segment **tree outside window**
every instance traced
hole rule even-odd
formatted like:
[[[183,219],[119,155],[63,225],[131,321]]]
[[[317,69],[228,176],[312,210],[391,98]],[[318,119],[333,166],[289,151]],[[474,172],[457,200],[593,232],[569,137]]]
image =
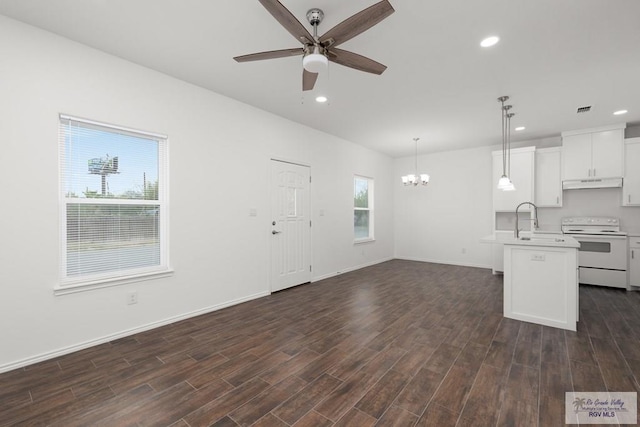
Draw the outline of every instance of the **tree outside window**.
[[[60,115],[59,143],[61,167],[60,181],[62,193],[61,256],[61,286],[77,286],[92,282],[145,275],[168,270],[168,259],[166,214],[168,209],[166,186],[166,137]]]
[[[355,241],[373,240],[373,232],[373,179],[359,176],[354,176],[354,237]]]

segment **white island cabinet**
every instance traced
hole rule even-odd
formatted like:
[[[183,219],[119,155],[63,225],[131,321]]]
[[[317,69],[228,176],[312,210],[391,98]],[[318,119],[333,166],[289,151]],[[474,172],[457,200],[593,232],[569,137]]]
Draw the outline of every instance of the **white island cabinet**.
[[[578,318],[578,241],[568,236],[533,237],[529,240],[513,239],[504,243],[504,316],[510,318],[558,328],[576,331]]]

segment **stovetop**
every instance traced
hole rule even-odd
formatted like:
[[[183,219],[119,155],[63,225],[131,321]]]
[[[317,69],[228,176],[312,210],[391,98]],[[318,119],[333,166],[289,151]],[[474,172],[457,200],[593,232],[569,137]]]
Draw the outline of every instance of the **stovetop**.
[[[625,232],[620,231],[619,219],[612,217],[568,217],[562,219],[562,224],[561,228],[563,233],[568,234],[606,235],[619,236],[626,236]]]

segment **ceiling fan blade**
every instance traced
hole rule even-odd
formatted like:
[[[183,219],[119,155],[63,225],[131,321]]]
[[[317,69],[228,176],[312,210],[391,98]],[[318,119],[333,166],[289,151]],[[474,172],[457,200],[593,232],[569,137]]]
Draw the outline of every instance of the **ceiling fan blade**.
[[[305,69],[303,69],[303,80],[302,78],[303,91],[313,90],[315,84],[318,77],[318,73],[314,73],[310,72]]]
[[[314,39],[313,37],[300,21],[296,19],[292,13],[277,0],[258,0],[281,25],[300,42],[312,44]]]
[[[302,55],[305,51],[301,48],[294,48],[288,49],[261,52],[234,57],[233,59],[239,62],[244,62],[278,58],[294,56]]]
[[[345,42],[365,31],[372,27],[390,15],[395,11],[388,0],[383,0],[346,19],[322,35],[319,40],[324,46],[336,46]]]
[[[327,58],[331,61],[339,64],[348,67],[362,71],[380,75],[386,70],[386,66],[373,60],[358,54],[344,50],[335,48],[331,48],[327,53]]]

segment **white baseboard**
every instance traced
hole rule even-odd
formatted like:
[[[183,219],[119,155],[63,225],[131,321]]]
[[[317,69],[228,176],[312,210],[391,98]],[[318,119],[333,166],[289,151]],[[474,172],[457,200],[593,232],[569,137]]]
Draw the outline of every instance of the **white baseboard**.
[[[438,260],[421,258],[411,257],[396,256],[395,259],[405,260],[409,261],[426,262],[431,263],[453,265],[457,266],[470,267],[489,269],[492,269],[492,266],[490,264],[486,265],[482,264],[466,263]]]
[[[201,309],[187,313],[168,318],[99,338],[38,355],[6,364],[0,366],[0,373],[6,372],[68,354],[91,347],[163,326],[183,320],[212,312],[255,299],[270,295],[270,291],[266,291]]]
[[[357,270],[368,267],[394,259],[393,257],[389,257],[359,265],[351,267],[346,268],[338,271],[314,277],[311,281],[312,283],[315,282],[333,277],[349,272]]]

